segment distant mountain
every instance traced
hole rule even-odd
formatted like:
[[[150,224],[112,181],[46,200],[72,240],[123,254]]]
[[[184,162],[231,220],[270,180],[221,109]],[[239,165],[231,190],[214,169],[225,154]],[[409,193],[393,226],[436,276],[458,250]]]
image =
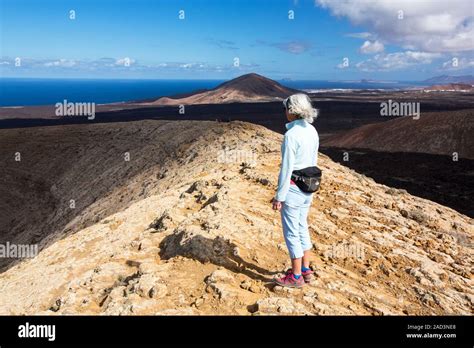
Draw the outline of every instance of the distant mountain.
[[[432,84],[440,84],[459,83],[474,84],[474,76],[472,75],[456,76],[445,75],[441,75],[441,76],[432,77],[432,78],[422,81],[423,83]]]
[[[223,83],[211,90],[205,91],[201,91],[184,96],[163,97],[151,103],[155,105],[175,105],[206,104],[215,104],[237,102],[246,102],[265,101],[280,100],[300,91],[285,87],[275,81],[254,73],[250,73]]]
[[[423,89],[426,91],[473,91],[474,87],[470,84],[462,83],[448,83],[450,84],[437,85],[439,84],[426,88]]]

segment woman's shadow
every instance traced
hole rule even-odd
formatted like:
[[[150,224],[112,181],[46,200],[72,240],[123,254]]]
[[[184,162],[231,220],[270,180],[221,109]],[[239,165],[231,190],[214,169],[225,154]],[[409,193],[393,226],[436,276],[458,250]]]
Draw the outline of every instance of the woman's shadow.
[[[186,230],[171,234],[165,237],[160,244],[160,257],[165,260],[177,256],[181,256],[189,258],[205,263],[210,262],[236,273],[241,273],[253,279],[267,283],[272,282],[272,277],[267,277],[280,273],[267,270],[245,260],[239,255],[237,245],[222,237],[218,237],[211,239],[198,234],[190,236],[186,235]]]

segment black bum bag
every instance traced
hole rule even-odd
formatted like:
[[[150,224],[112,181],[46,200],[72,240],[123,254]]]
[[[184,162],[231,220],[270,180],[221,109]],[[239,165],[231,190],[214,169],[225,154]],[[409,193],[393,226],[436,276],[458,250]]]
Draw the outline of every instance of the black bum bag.
[[[312,193],[316,192],[319,188],[321,183],[322,171],[318,167],[315,166],[297,170],[292,171],[291,179],[302,191],[308,193]]]

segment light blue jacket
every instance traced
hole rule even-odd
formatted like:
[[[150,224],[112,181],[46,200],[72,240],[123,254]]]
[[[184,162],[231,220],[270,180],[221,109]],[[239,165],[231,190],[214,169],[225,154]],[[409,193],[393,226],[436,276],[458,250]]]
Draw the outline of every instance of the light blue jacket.
[[[290,181],[293,170],[297,170],[317,165],[319,142],[319,136],[315,128],[309,123],[301,118],[286,124],[287,132],[285,133],[284,140],[281,147],[282,157],[281,167],[279,176],[277,193],[275,198],[277,201],[284,202],[290,186]]]

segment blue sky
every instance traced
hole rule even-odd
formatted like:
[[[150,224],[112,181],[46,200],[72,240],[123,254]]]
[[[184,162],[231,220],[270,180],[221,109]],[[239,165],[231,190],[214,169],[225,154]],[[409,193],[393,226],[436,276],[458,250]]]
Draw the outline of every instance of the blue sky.
[[[450,3],[439,0],[421,0],[416,6],[405,0],[332,0],[233,0],[183,0],[179,1],[154,0],[0,0],[2,8],[1,15],[0,73],[6,77],[149,78],[226,79],[250,72],[256,72],[272,78],[350,80],[359,79],[396,80],[416,80],[442,74],[457,75],[474,73],[474,31],[473,6],[469,0],[454,0]],[[289,11],[294,11],[294,19],[289,18]],[[180,11],[184,11],[184,19],[179,18]],[[69,17],[74,10],[75,20]]]

